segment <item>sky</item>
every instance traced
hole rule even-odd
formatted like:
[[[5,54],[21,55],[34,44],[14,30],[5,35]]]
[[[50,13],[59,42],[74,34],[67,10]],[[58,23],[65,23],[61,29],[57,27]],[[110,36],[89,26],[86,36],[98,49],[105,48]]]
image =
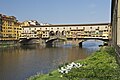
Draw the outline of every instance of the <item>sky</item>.
[[[11,16],[15,16],[21,22],[27,20],[37,20],[38,22],[54,24],[81,24],[98,23],[103,23],[110,22],[111,10],[111,0],[0,0],[0,13]]]

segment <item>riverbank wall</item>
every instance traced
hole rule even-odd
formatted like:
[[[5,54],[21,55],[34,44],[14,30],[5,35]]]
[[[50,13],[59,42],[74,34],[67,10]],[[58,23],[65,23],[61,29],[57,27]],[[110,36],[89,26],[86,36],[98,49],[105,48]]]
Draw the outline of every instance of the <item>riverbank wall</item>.
[[[14,40],[13,42],[13,40],[9,40],[5,41],[1,40],[0,43],[0,47],[1,47],[14,46],[19,45],[19,41],[18,40]]]

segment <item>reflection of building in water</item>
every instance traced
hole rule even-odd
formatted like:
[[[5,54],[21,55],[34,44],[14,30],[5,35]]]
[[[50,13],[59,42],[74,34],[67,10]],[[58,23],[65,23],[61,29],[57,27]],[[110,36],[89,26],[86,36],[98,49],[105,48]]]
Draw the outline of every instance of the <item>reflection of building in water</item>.
[[[100,38],[109,39],[111,38],[111,27],[109,23],[101,23],[99,24],[73,24],[69,25],[71,24],[65,25],[45,25],[41,26],[43,25],[39,26],[22,26],[22,29],[20,38],[41,38],[39,37],[44,38],[49,38],[51,36],[55,36],[53,35],[60,36],[65,36],[67,38],[87,38],[91,37],[98,38],[96,37]]]
[[[77,48],[70,48],[70,51],[69,49],[68,54],[69,52],[68,57],[69,62],[70,60],[75,61],[77,59],[75,58],[80,59],[85,59],[88,55],[85,50],[86,49],[75,47]]]

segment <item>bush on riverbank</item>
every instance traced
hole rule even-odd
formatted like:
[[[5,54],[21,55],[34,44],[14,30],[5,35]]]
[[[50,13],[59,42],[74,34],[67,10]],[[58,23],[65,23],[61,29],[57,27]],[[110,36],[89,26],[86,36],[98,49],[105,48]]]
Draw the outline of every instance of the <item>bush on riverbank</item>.
[[[45,75],[44,74],[36,76],[35,78],[35,76],[31,78],[28,79],[31,80],[120,80],[120,68],[116,61],[115,57],[114,53],[115,55],[115,52],[113,48],[111,47],[105,47],[107,48],[102,48],[98,51],[96,52],[86,59],[85,60],[77,61],[75,62],[82,64],[82,67],[78,68],[73,68],[66,74],[62,74],[57,71],[57,70]]]
[[[85,66],[75,69],[77,68],[72,69],[69,73],[64,75],[64,77],[67,77],[68,79],[75,80],[80,80],[81,77],[81,79],[96,80],[120,80],[120,75],[119,77],[120,73],[120,68],[118,64],[116,63],[115,56],[114,57],[115,52],[113,48],[109,47],[104,48],[106,49],[102,49],[94,53],[93,55],[86,59],[82,61],[77,61],[84,65]]]

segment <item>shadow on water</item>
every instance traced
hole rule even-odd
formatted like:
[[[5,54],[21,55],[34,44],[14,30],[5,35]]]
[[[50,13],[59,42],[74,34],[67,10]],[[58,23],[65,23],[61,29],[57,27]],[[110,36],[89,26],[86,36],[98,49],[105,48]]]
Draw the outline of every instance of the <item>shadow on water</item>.
[[[30,45],[20,45],[20,48],[24,50],[30,49],[28,50],[33,50],[37,48],[41,48],[39,49],[44,48],[46,47],[44,46],[42,46],[38,44],[34,44]]]
[[[20,45],[20,48],[25,50],[28,49],[34,49],[38,46],[34,45]]]

